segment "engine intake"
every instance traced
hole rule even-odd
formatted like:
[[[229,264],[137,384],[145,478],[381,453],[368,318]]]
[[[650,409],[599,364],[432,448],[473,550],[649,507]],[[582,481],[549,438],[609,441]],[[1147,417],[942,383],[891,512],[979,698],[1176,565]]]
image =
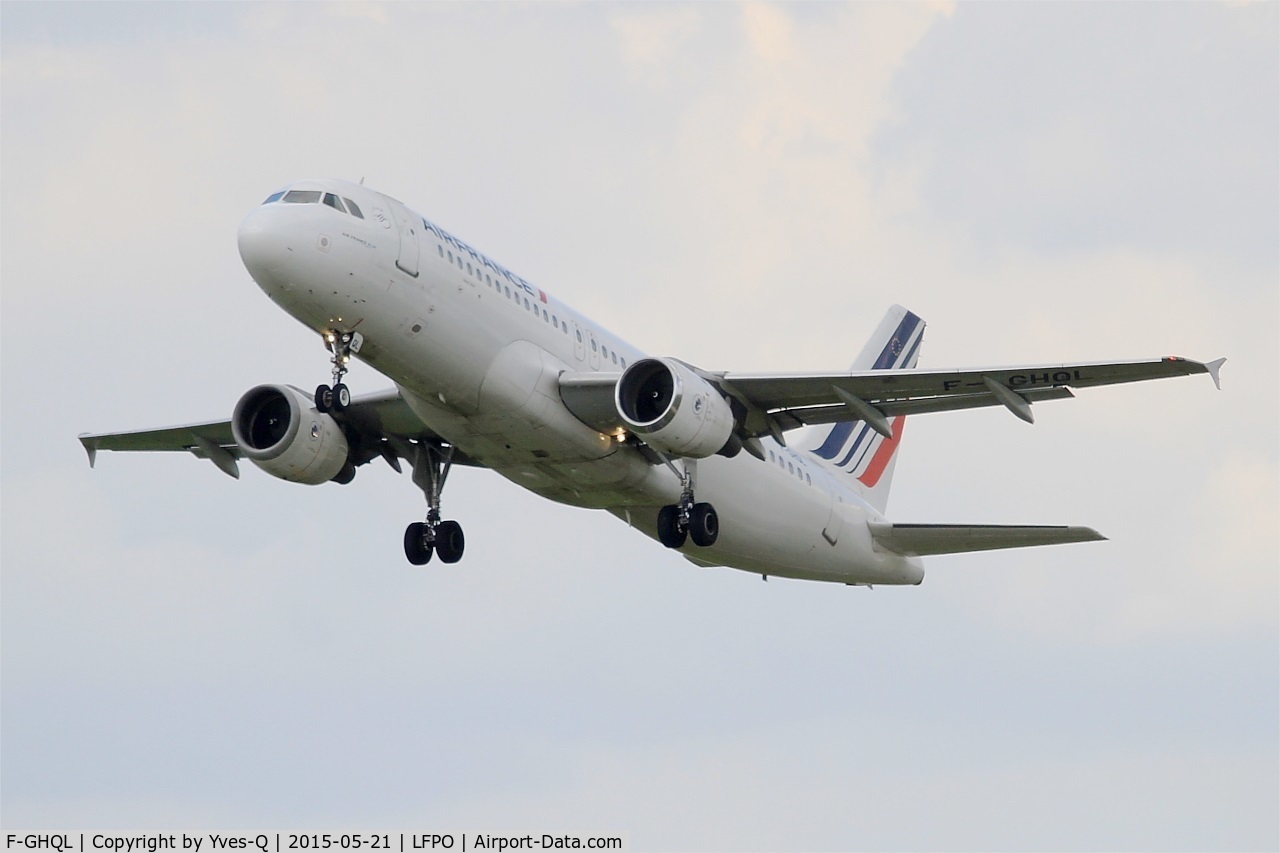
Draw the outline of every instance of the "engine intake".
[[[273,476],[290,481],[313,485],[339,478],[347,466],[349,451],[347,440],[339,424],[329,415],[316,411],[310,398],[298,389],[283,385],[260,385],[246,392],[236,404],[232,419],[233,436],[242,453],[256,465]]]
[[[722,452],[730,455],[740,447],[733,433],[735,422],[730,405],[717,389],[687,366],[672,359],[647,357],[630,365],[616,383],[615,404],[622,420],[634,432],[642,436],[647,444],[672,455],[694,458],[703,458]]]

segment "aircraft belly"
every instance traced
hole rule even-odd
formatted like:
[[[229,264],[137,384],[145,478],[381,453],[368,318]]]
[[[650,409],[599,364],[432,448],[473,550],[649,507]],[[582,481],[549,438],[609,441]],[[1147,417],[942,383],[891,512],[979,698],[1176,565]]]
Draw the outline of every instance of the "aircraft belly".
[[[867,523],[867,509],[852,498],[837,506],[843,517],[843,532],[834,545],[822,536],[832,517],[831,493],[743,454],[733,459],[713,457],[697,462],[698,499],[709,501],[716,507],[720,520],[720,535],[714,547],[701,548],[688,541],[680,551],[694,560],[766,575],[855,584],[916,584],[922,576],[920,561],[874,549]],[[658,505],[641,508],[612,507],[612,513],[656,540],[656,524]]]

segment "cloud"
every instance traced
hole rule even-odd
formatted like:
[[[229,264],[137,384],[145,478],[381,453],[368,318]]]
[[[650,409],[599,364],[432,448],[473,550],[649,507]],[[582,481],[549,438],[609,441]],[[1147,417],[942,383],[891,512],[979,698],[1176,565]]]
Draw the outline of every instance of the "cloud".
[[[1277,749],[1275,394],[1277,296],[1273,182],[1276,100],[1266,88],[1274,8],[1011,9],[912,5],[631,7],[390,5],[353,7],[175,6],[156,17],[116,4],[82,19],[34,4],[4,9],[3,229],[3,478],[4,821],[227,822],[531,823],[547,817],[622,829],[643,847],[1276,846]],[[368,179],[644,348],[718,369],[804,370],[845,367],[890,301],[903,302],[930,320],[922,364],[933,366],[1164,355],[1229,356],[1221,394],[1204,377],[1081,393],[1078,400],[1038,406],[1034,428],[999,410],[912,418],[892,501],[897,520],[1093,524],[1110,543],[929,560],[922,588],[868,592],[696,569],[605,516],[542,502],[489,472],[455,471],[445,509],[468,528],[468,560],[419,572],[403,565],[399,535],[424,510],[420,492],[377,462],[346,487],[300,488],[246,468],[238,483],[192,457],[103,454],[89,472],[75,433],[224,417],[241,391],[263,380],[315,384],[329,372],[316,336],[271,307],[240,266],[233,235],[240,218],[284,180],[321,174]],[[388,381],[360,365],[351,382],[368,391]]]
[[[631,70],[635,81],[649,86],[665,84],[670,80],[669,66],[679,63],[687,49],[687,42],[698,34],[703,19],[695,7],[673,7],[651,9],[641,12],[619,13],[611,18],[611,27],[621,43],[623,61]]]

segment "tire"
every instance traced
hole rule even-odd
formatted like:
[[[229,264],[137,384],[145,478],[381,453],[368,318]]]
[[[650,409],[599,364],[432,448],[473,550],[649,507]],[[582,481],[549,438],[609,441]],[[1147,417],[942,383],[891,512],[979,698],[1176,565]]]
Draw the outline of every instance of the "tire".
[[[679,508],[674,505],[668,505],[661,508],[658,514],[657,526],[658,536],[661,543],[668,548],[677,549],[684,545],[689,531],[679,526]]]
[[[414,565],[424,565],[430,561],[432,556],[432,549],[430,545],[424,542],[425,525],[422,521],[409,524],[404,535],[404,547],[406,556],[409,562]]]
[[[340,383],[333,388],[332,401],[332,409],[335,411],[344,411],[349,407],[351,400],[350,392],[348,388],[345,384]]]
[[[333,396],[332,389],[327,385],[321,385],[316,388],[314,399],[315,407],[319,413],[327,413],[332,408]]]
[[[695,544],[701,547],[709,547],[717,541],[719,532],[718,515],[713,506],[708,503],[698,503],[693,506],[690,518],[690,528],[689,532]]]
[[[448,520],[440,523],[436,529],[435,550],[443,563],[456,563],[462,558],[465,547],[465,537],[458,521]]]

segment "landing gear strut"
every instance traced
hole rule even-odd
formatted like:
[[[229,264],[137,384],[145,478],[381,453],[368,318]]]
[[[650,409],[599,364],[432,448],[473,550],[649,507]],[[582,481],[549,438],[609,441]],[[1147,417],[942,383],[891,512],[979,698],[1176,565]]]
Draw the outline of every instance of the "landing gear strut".
[[[444,563],[456,563],[461,559],[465,546],[465,537],[460,524],[452,520],[441,520],[441,493],[452,464],[453,446],[438,448],[424,442],[416,444],[412,481],[423,490],[428,502],[428,511],[425,522],[412,522],[405,530],[404,547],[407,560],[414,565],[423,565],[431,560],[433,553]]]
[[[333,367],[333,386],[321,385],[317,387],[314,398],[316,409],[322,413],[333,411],[342,412],[349,406],[351,398],[349,388],[341,380],[348,370],[346,366],[353,352],[359,351],[362,338],[358,333],[351,331],[339,331],[330,329],[323,334],[326,348],[333,354],[331,360]]]
[[[682,475],[683,489],[679,503],[662,507],[659,512],[657,527],[659,539],[667,548],[681,548],[690,536],[699,547],[709,547],[717,541],[719,532],[718,514],[710,503],[703,502],[699,503],[694,501],[694,471],[687,462],[686,472]]]

